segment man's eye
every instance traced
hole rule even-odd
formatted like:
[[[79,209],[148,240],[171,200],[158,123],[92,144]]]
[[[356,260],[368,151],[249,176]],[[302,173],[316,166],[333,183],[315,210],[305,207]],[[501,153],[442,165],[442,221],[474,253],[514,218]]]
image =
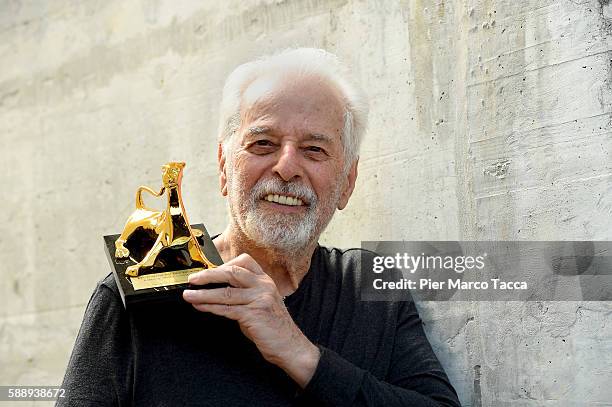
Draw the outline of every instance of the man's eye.
[[[313,160],[318,160],[316,161],[327,159],[328,155],[327,151],[323,148],[318,146],[306,146],[304,149],[305,156],[308,157]]]
[[[266,154],[273,152],[275,148],[275,144],[272,141],[264,139],[260,139],[262,140],[257,140],[252,143],[248,148],[251,153],[259,155]]]
[[[254,144],[254,145],[259,146],[270,146],[273,144],[268,140],[257,140]]]

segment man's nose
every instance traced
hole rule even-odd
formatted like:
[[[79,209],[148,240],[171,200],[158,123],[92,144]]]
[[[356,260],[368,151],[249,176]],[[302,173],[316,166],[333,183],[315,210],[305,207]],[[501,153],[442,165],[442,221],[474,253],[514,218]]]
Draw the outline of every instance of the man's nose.
[[[280,154],[278,160],[272,170],[277,173],[283,180],[288,182],[294,178],[299,178],[303,175],[299,160],[299,151],[297,147],[292,145],[285,145],[280,150]]]

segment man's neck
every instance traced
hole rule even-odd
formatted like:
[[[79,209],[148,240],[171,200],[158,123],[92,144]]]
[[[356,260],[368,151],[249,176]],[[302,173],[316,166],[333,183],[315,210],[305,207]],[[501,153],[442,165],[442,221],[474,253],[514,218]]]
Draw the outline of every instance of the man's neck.
[[[305,247],[298,250],[289,252],[272,248],[266,248],[259,246],[230,224],[223,233],[216,237],[213,241],[224,262],[228,261],[243,253],[249,254],[274,281],[281,295],[285,296],[294,292],[298,287],[303,278],[309,269],[312,256],[317,246],[316,240]]]

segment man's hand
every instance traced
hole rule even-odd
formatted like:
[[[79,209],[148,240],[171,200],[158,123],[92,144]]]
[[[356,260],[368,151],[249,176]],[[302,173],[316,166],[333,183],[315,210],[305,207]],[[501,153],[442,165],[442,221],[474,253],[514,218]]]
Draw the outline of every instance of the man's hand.
[[[227,283],[231,286],[223,288],[192,290],[185,290],[182,297],[199,311],[208,312],[235,320],[239,323],[241,331],[255,344],[265,359],[283,369],[302,389],[307,385],[315,371],[320,357],[319,349],[309,341],[292,319],[273,280],[261,268],[253,258],[245,253],[217,268],[200,271],[189,276],[190,284],[201,285],[212,283]]]

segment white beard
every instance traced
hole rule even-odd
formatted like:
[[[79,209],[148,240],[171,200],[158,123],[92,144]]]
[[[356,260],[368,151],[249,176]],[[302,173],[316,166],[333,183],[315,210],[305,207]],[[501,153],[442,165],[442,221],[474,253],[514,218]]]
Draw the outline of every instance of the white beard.
[[[299,182],[285,182],[277,178],[259,180],[255,186],[249,191],[244,191],[239,180],[234,180],[230,170],[228,174],[229,207],[231,219],[235,226],[240,228],[245,235],[257,244],[263,247],[270,247],[285,252],[294,252],[317,240],[331,219],[337,205],[340,194],[340,183],[335,183],[336,187],[330,193],[326,199],[319,200],[313,190]],[[264,202],[262,198],[271,193],[290,195],[308,203],[305,214],[292,214],[276,212],[263,208]]]

